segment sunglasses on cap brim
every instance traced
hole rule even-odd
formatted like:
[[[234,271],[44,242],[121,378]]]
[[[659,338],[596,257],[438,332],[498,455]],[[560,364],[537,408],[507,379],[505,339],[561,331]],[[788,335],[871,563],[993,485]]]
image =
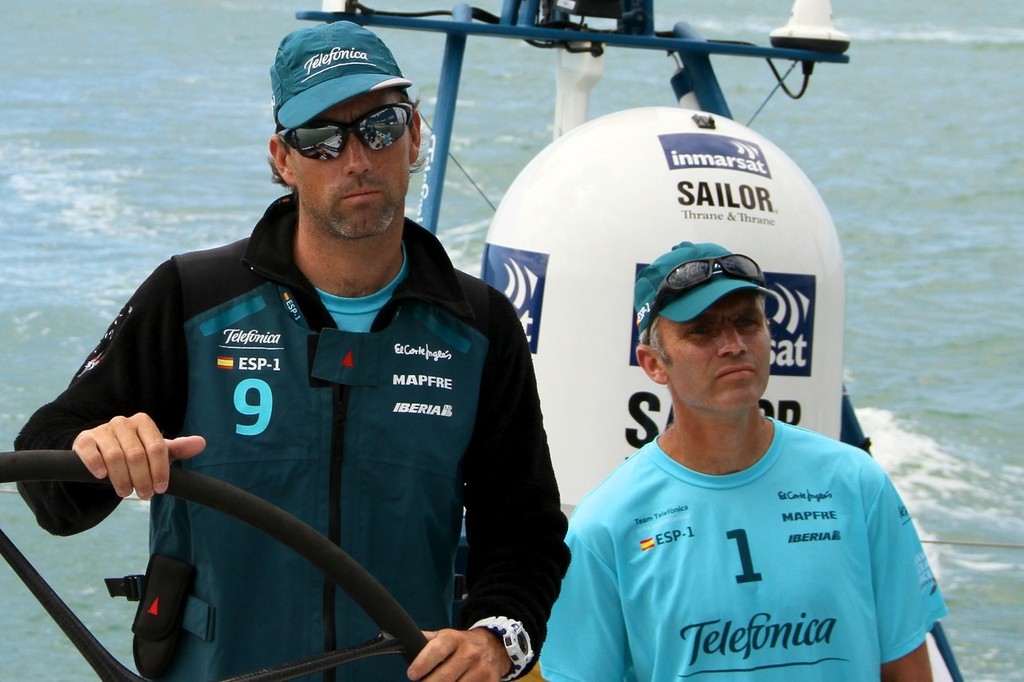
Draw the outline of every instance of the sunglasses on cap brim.
[[[741,254],[731,254],[725,256],[687,261],[677,266],[667,274],[657,290],[650,312],[651,320],[666,303],[686,291],[706,282],[718,274],[751,282],[763,288],[767,283],[760,267],[753,259]]]

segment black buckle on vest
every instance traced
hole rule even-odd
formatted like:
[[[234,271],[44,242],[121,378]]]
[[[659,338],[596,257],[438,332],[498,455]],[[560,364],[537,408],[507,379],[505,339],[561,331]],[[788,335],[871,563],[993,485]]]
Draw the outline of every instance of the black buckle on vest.
[[[124,597],[129,601],[139,601],[143,590],[145,575],[130,575],[119,578],[108,578],[104,580],[111,598]]]

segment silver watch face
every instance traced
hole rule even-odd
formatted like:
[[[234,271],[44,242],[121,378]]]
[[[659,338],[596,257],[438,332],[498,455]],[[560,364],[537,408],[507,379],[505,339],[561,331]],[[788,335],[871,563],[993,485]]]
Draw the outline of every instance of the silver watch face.
[[[520,649],[525,655],[529,655],[530,651],[530,645],[528,637],[524,630],[520,630],[516,636],[518,645]]]

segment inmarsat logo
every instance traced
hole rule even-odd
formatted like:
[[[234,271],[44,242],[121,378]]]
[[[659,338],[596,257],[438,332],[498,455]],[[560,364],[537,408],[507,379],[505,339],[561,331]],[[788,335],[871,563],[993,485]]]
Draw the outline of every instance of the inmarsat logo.
[[[713,135],[698,133],[679,133],[658,135],[670,170],[701,168],[713,168],[732,169],[747,172],[767,178],[772,176],[761,147],[754,142],[720,135]]]
[[[816,282],[814,275],[781,273],[766,273],[767,287],[775,294],[766,298],[766,312],[772,323],[772,346],[771,371],[772,375],[797,376],[811,376]]]
[[[532,353],[537,353],[541,314],[548,259],[548,255],[540,253],[499,246],[488,243],[485,247],[483,270],[483,279],[507,296],[517,311]]]

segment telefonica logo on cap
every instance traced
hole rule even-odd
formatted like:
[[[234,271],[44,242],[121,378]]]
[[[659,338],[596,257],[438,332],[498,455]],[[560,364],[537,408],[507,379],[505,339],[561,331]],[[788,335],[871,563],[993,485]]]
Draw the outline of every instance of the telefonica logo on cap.
[[[305,62],[304,66],[307,74],[305,81],[327,70],[347,65],[348,64],[334,64],[342,59],[348,62],[360,62],[370,64],[367,52],[354,49],[344,49],[336,46],[331,51],[315,55]]]

